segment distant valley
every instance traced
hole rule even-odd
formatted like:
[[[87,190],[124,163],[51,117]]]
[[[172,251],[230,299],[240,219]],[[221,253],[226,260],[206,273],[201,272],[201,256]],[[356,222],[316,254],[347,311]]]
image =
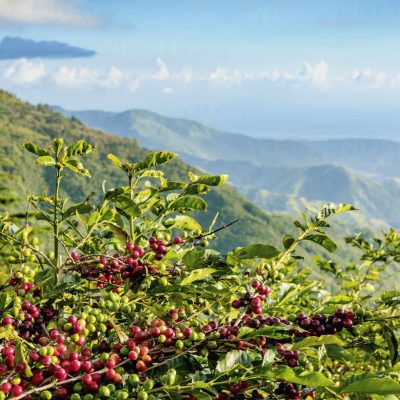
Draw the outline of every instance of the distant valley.
[[[166,149],[178,152],[185,161],[206,171],[214,173],[229,173],[232,186],[267,211],[296,211],[329,201],[352,203],[361,209],[361,223],[381,227],[388,225],[396,227],[400,227],[400,177],[400,143],[394,141],[361,139],[329,140],[325,141],[256,139],[245,135],[220,131],[194,121],[169,118],[145,110],[134,110],[117,113],[98,111],[69,111],[56,107],[52,107],[66,116],[77,118],[89,126],[109,132],[136,139],[141,146],[151,149]]]

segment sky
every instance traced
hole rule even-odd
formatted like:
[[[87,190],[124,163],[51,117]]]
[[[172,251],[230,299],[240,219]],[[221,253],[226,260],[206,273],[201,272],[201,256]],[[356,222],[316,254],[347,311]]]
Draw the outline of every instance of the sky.
[[[34,103],[46,103],[74,110],[95,109],[118,111],[137,108],[149,110],[173,117],[194,119],[221,129],[262,137],[289,138],[334,138],[359,137],[400,139],[400,1],[394,0],[301,0],[60,0],[0,0],[0,87]]]

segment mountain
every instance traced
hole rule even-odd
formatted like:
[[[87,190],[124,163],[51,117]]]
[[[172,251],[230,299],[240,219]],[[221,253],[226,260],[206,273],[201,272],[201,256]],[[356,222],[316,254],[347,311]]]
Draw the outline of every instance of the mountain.
[[[320,141],[256,139],[248,136],[223,132],[190,120],[167,118],[151,112],[142,110],[134,110],[118,113],[99,111],[68,111],[58,108],[64,115],[77,118],[90,126],[137,139],[141,145],[154,149],[166,149],[180,153],[183,160],[204,170],[214,173],[224,171],[230,175],[230,181],[235,188],[262,208],[269,211],[297,211],[305,207],[329,201],[353,203],[364,212],[364,220],[358,222],[378,227],[387,226],[400,227],[400,180],[397,176],[400,170],[400,143],[381,140],[353,139]]]
[[[111,152],[123,159],[133,161],[141,159],[149,152],[139,146],[136,140],[104,133],[97,130],[88,128],[78,121],[69,119],[43,105],[34,106],[22,101],[5,91],[0,91],[0,159],[13,161],[0,164],[0,173],[4,172],[13,177],[13,190],[19,194],[52,192],[52,179],[49,169],[34,165],[33,156],[22,148],[21,143],[30,141],[47,146],[52,138],[62,136],[68,144],[82,138],[97,146],[96,150],[85,159],[85,164],[92,173],[93,177],[89,179],[84,177],[65,178],[63,182],[63,194],[68,196],[74,201],[82,200],[94,190],[100,193],[103,181],[110,187],[123,184],[125,178],[122,172],[116,168],[111,167],[106,155]],[[217,227],[239,218],[239,222],[228,229],[222,230],[215,244],[222,251],[226,251],[236,246],[264,242],[278,244],[281,237],[292,226],[288,215],[274,215],[263,211],[227,185],[211,191],[206,197],[209,206],[208,211],[197,215],[203,226],[207,227],[218,211]],[[181,161],[175,160],[165,167],[166,174],[174,179],[185,179],[188,171],[193,169]],[[20,202],[19,207],[26,206]]]
[[[400,227],[400,178],[386,178],[374,179],[365,175],[358,174],[346,167],[329,164],[307,167],[273,167],[263,166],[248,162],[212,161],[188,157],[187,161],[194,165],[212,173],[223,170],[231,176],[231,184],[262,208],[275,211],[299,211],[310,205],[325,203],[330,201],[338,203],[349,203],[357,205],[374,225],[384,226],[388,225],[396,227]]]
[[[69,117],[74,116],[89,126],[109,132],[137,139],[142,146],[149,148],[164,148],[182,154],[207,160],[246,161],[268,166],[298,167],[315,166],[323,164],[331,164],[344,166],[367,173],[385,176],[400,176],[400,142],[384,140],[358,139],[324,140],[326,141],[259,139],[244,135],[220,131],[194,121],[166,117],[144,110],[131,110],[118,113],[94,110],[84,111],[70,111],[57,107],[53,108]]]

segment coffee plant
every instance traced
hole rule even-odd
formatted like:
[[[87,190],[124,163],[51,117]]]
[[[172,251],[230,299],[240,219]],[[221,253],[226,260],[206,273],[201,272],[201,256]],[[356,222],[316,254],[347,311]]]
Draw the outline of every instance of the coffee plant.
[[[298,250],[305,243],[313,243],[332,253],[338,247],[327,234],[330,220],[334,215],[354,210],[351,205],[326,205],[316,214],[302,212],[302,219],[294,222],[296,234],[284,236],[281,249],[264,243],[269,239],[260,237],[260,243],[234,249],[223,255],[209,247],[209,242],[230,225],[218,227],[216,217],[210,227],[202,228],[193,215],[208,206],[201,196],[227,180],[226,176],[198,176],[190,172],[187,182],[169,181],[159,167],[175,158],[175,154],[163,151],[149,154],[142,162],[130,163],[110,154],[110,168],[118,168],[126,174],[126,187],[109,188],[103,183],[103,201],[93,206],[91,195],[76,205],[61,197],[63,179],[74,179],[74,173],[90,177],[82,162],[95,148],[82,140],[65,147],[63,139],[56,139],[47,149],[28,142],[24,148],[37,156],[36,163],[52,170],[55,193],[30,195],[24,225],[19,227],[5,212],[0,219],[0,247],[7,260],[2,268],[8,275],[1,288],[0,299],[0,400],[9,399],[135,399],[144,400],[167,399],[203,400],[218,399],[394,399],[400,394],[398,348],[400,291],[375,291],[374,287],[388,271],[396,280],[395,267],[400,258],[400,235],[394,231],[370,242],[361,235],[347,240],[361,252],[360,263],[342,267],[324,258],[317,259],[316,267],[325,272],[333,289],[330,293],[325,283],[314,278]],[[34,218],[41,230],[47,224],[45,236],[36,237],[37,228],[29,223]]]

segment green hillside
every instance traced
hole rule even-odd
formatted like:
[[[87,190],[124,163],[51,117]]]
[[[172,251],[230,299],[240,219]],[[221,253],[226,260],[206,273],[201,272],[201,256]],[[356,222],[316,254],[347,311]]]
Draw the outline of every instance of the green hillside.
[[[111,167],[106,155],[111,152],[118,155],[121,159],[138,160],[143,158],[147,151],[139,146],[135,140],[103,133],[86,127],[75,119],[68,119],[46,106],[33,106],[20,100],[6,92],[0,91],[0,158],[12,159],[12,163],[1,165],[1,169],[13,175],[13,189],[20,193],[53,191],[47,169],[34,166],[31,155],[22,148],[21,143],[28,141],[45,144],[49,143],[50,138],[61,136],[68,142],[80,139],[84,139],[97,146],[96,150],[86,161],[87,168],[92,171],[93,178],[77,177],[66,179],[63,183],[66,194],[75,201],[87,197],[95,187],[100,195],[103,180],[109,188],[122,183],[124,177],[117,168]],[[265,213],[230,187],[226,186],[212,191],[207,196],[209,207],[208,212],[199,215],[202,225],[207,226],[219,210],[218,226],[238,218],[241,220],[229,229],[224,230],[216,243],[222,251],[252,242],[272,242],[277,243],[283,232],[291,226],[288,216],[277,216]],[[184,179],[190,167],[180,161],[175,161],[164,169],[173,178]]]
[[[54,107],[67,116],[75,116],[89,126],[128,137],[137,139],[142,146],[154,149],[164,148],[185,155],[197,157],[207,160],[244,161],[254,162],[264,166],[303,167],[330,164],[340,165],[359,171],[387,176],[398,176],[400,169],[400,143],[396,141],[359,139],[325,140],[286,140],[258,139],[240,134],[235,134],[218,130],[200,123],[190,120],[165,117],[155,113],[143,110],[131,110],[118,113],[99,111],[69,111]]]

